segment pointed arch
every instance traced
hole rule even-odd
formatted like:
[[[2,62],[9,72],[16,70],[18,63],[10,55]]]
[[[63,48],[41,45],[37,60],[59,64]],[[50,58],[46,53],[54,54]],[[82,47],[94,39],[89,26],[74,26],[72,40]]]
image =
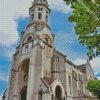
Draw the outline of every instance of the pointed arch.
[[[50,35],[49,37],[46,33],[44,36],[44,38],[45,42],[49,44],[50,45],[52,45],[52,41],[50,37]]]
[[[42,18],[42,13],[40,11],[38,14],[38,19],[41,20]]]
[[[21,71],[26,72],[28,72],[30,59],[28,58],[27,58],[23,60],[20,65]]]
[[[23,39],[23,44],[31,41],[34,37],[32,33],[25,33],[27,34]],[[30,40],[27,38],[31,37]]]
[[[45,21],[48,22],[48,15],[45,16]]]
[[[32,22],[34,19],[34,14],[32,14],[31,16]]]
[[[60,86],[58,86],[60,85],[56,86],[55,91],[55,100],[61,100],[62,98],[62,90]]]
[[[20,82],[19,86],[20,88],[21,98],[21,100],[26,100],[24,97],[23,96],[24,94],[27,95],[27,90],[26,92],[27,89],[28,81],[29,67],[30,59],[26,58],[28,59],[24,59],[21,63],[20,65],[20,69],[19,72],[20,70],[19,77],[19,84]],[[23,89],[23,87],[24,87],[24,88]],[[22,90],[23,90],[23,91],[22,92]],[[25,91],[24,92],[24,90],[25,90]],[[22,99],[23,97],[24,99],[23,98]]]
[[[56,79],[51,85],[52,86],[52,90],[53,94],[55,97],[56,98],[58,96],[58,98],[63,98],[65,97],[65,91],[63,85],[62,85],[60,80]],[[58,94],[57,91],[60,91]],[[57,95],[59,94],[60,96]],[[60,99],[58,99],[58,100],[59,100]]]
[[[27,42],[33,41],[32,40],[32,36],[30,36],[27,38]]]

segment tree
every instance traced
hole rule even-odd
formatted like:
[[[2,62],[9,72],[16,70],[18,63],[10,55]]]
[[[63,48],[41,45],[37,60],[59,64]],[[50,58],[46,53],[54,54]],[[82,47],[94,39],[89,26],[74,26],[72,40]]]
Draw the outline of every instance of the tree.
[[[80,43],[85,46],[87,47],[88,52],[87,54],[90,60],[94,57],[99,56],[100,54],[100,0],[64,0],[69,6],[70,4],[73,10],[73,11],[72,15],[69,18],[70,23],[71,22],[75,22],[76,26],[75,24],[75,33],[78,35]]]
[[[100,80],[92,80],[88,82],[88,84],[87,89],[91,92],[96,96],[98,96],[96,97],[100,100]]]

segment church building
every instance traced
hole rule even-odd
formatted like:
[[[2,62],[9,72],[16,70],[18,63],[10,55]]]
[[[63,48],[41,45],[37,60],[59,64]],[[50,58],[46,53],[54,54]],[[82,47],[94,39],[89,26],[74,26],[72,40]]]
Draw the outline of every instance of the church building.
[[[90,64],[88,60],[87,63],[83,65],[77,66],[70,61],[65,55],[60,52],[55,48],[54,43],[55,37],[51,30],[50,23],[50,15],[51,11],[48,4],[47,0],[34,0],[31,7],[29,9],[29,22],[26,28],[21,37],[19,46],[16,49],[16,51],[14,55],[13,55],[11,72],[9,82],[9,86],[5,94],[6,94],[3,99],[4,100],[93,100],[89,98],[93,95],[86,89],[88,80],[93,79],[94,79],[94,74]]]

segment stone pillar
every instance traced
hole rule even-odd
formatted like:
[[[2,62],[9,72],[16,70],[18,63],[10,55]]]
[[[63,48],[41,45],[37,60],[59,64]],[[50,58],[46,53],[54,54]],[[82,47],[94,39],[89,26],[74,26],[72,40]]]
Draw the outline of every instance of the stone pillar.
[[[44,76],[44,50],[42,48],[42,67],[41,74],[41,78],[45,77]]]
[[[27,94],[27,100],[33,100],[31,99],[33,96],[33,88],[34,80],[33,82],[34,71],[34,67],[32,63],[30,63],[29,68],[29,76],[28,74],[29,78],[28,76],[28,81]]]
[[[16,84],[15,85],[16,79],[16,71],[14,70],[11,71],[10,84],[8,92],[8,100],[10,100],[14,98],[14,96],[15,90],[14,92],[15,88]]]
[[[35,95],[35,100],[38,100],[38,94]],[[33,99],[32,98],[32,100],[33,100]]]
[[[45,96],[46,95],[42,94],[42,100],[45,100]]]
[[[48,94],[48,100],[52,100],[50,98],[50,94]]]
[[[42,65],[42,59],[41,61],[42,57],[42,49],[38,44],[32,48],[30,56],[29,72],[28,82],[27,95],[27,100],[35,100],[36,98],[35,99],[36,95],[37,93],[38,95],[41,80],[41,71],[42,67],[41,69]]]

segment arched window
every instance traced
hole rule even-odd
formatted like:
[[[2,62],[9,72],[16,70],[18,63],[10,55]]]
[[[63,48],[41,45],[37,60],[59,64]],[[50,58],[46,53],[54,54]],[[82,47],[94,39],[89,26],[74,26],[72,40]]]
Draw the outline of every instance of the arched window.
[[[48,22],[48,16],[46,14],[45,21]]]
[[[38,19],[42,19],[42,13],[40,11],[38,14]]]
[[[46,78],[48,76],[48,72],[46,70]]]
[[[45,37],[45,42],[48,43],[48,39],[46,38]]]
[[[28,75],[24,75],[24,82],[27,82],[28,80]]]
[[[32,20],[34,20],[34,14],[31,15]]]
[[[30,11],[34,12],[35,10],[35,8]]]
[[[21,87],[20,96],[20,100],[26,100],[27,92],[28,78],[29,69],[29,65],[30,59],[27,58],[23,60],[20,65],[20,74],[19,72],[20,75],[19,82],[23,84],[19,84],[20,89]]]
[[[39,12],[41,8],[39,6],[38,10]]]
[[[25,54],[28,54],[29,50],[28,52],[28,45],[26,45],[25,48]]]
[[[39,7],[38,10],[38,11],[42,11],[44,9]]]
[[[32,36],[29,36],[27,40],[27,42],[32,41]]]
[[[71,77],[69,75],[69,86],[71,86]]]
[[[49,13],[46,9],[46,13],[48,14]]]

